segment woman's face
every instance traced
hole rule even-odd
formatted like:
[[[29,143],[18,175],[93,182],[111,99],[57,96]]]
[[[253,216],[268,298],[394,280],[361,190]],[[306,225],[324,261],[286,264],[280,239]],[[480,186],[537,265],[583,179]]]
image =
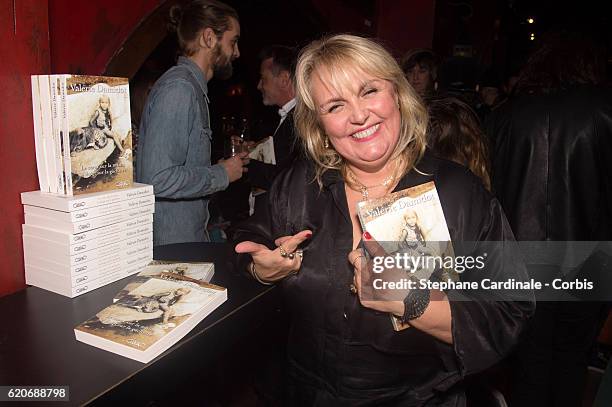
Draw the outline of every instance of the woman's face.
[[[377,171],[383,168],[389,159],[399,139],[401,117],[396,93],[391,82],[373,77],[364,73],[349,74],[349,85],[344,89],[334,89],[328,72],[316,70],[312,75],[312,93],[319,120],[333,147],[350,165],[369,172]]]
[[[103,111],[107,111],[109,107],[110,103],[110,101],[105,99],[101,99],[100,102],[100,107]]]
[[[408,81],[419,95],[425,95],[428,91],[431,86],[432,80],[431,74],[429,69],[422,67],[417,63],[412,69],[408,70],[406,76]]]
[[[406,215],[406,222],[408,226],[413,227],[416,225],[417,220],[416,213],[412,212],[408,212]]]

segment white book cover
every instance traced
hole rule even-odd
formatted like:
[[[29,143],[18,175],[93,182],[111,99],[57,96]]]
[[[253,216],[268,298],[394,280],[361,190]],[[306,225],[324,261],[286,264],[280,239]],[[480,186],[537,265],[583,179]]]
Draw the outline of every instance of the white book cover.
[[[22,227],[23,234],[26,235],[53,241],[59,244],[70,246],[75,246],[92,241],[94,245],[99,246],[118,240],[122,240],[135,235],[140,234],[152,229],[153,215],[149,214],[141,217],[76,234],[62,232],[42,227],[24,224]]]
[[[68,110],[66,101],[67,101],[66,75],[57,75],[59,83],[59,93],[60,109],[59,113],[63,163],[63,170],[65,182],[65,189],[67,197],[73,195],[72,187],[73,183],[72,178],[72,164],[70,147],[69,128],[67,110]]]
[[[133,199],[153,194],[153,186],[145,184],[134,183],[133,187],[121,190],[99,192],[78,196],[63,196],[46,193],[42,191],[30,191],[21,193],[21,202],[27,205],[36,206],[66,212],[88,209],[94,207],[107,205],[125,200]]]
[[[63,281],[71,281],[71,286],[74,287],[102,278],[120,273],[123,273],[123,277],[134,274],[133,270],[141,271],[147,265],[145,255],[132,258],[129,262],[113,263],[112,267],[106,267],[102,269],[87,271],[69,275],[54,272],[50,270],[26,263],[25,265],[27,273],[43,274],[50,273],[54,275],[57,279],[61,279]],[[127,270],[131,270],[128,274]]]
[[[117,234],[111,235],[98,239],[94,239],[71,244],[64,241],[50,240],[44,237],[38,235],[34,235],[26,232],[23,233],[23,240],[37,241],[45,244],[49,243],[61,253],[67,256],[72,256],[84,252],[86,252],[119,242],[134,238],[141,235],[152,235],[153,228],[151,223],[144,226],[123,230]],[[25,232],[28,228],[23,228]],[[66,236],[70,235],[62,235]]]
[[[45,156],[45,160],[49,183],[49,189],[51,193],[59,193],[59,187],[56,169],[56,158],[55,145],[53,136],[52,105],[50,91],[49,75],[38,75],[41,111],[41,118],[43,142],[43,147]]]
[[[127,200],[121,201],[102,206],[93,207],[93,208],[74,211],[70,212],[66,212],[29,205],[24,205],[24,213],[28,213],[64,222],[76,222],[88,219],[95,218],[147,206],[154,205],[155,199],[154,195],[150,195]]]
[[[130,255],[101,258],[74,266],[69,266],[41,257],[30,256],[25,258],[25,264],[39,268],[59,275],[67,276],[74,278],[84,274],[88,274],[95,273],[99,275],[113,274],[123,268],[131,268],[137,264],[145,263],[143,267],[151,261],[153,256],[153,249],[152,245],[144,245]]]
[[[66,75],[51,75],[56,78],[58,92],[57,97],[59,134],[61,145],[62,165],[62,172],[64,175],[64,195],[72,196],[72,161],[70,157],[70,138],[68,134],[68,109],[66,105]]]
[[[75,327],[75,336],[77,340],[110,352],[145,363],[150,361],[175,344],[216,308],[227,300],[227,289],[203,283],[199,284],[191,282],[151,278],[117,302],[102,310],[93,317]]]
[[[368,231],[373,238],[380,244],[389,255],[400,254],[405,254],[416,260],[422,260],[407,275],[418,280],[427,279],[438,269],[437,262],[426,261],[426,259],[454,257],[454,250],[440,200],[434,182],[430,181],[404,190],[392,193],[380,198],[371,199],[357,203],[357,213],[364,231]],[[459,280],[458,275],[453,268],[440,268],[442,279]],[[410,326],[391,315],[394,330],[401,330]]]
[[[103,246],[96,247],[90,250],[79,250],[83,245],[77,246],[77,253],[72,254],[70,250],[70,246],[61,245],[51,241],[26,235],[22,236],[24,248],[24,257],[26,258],[34,253],[38,257],[43,257],[55,262],[72,266],[99,258],[120,254],[125,249],[141,244],[152,243],[153,236],[150,230],[145,233],[128,238],[119,241],[115,241]]]
[[[60,102],[61,98],[60,93],[58,88],[59,84],[59,79],[57,75],[49,75],[49,81],[51,100],[52,126],[55,157],[55,169],[58,185],[58,192],[63,195],[66,194],[66,190],[64,169],[64,160],[62,146],[62,138],[60,126],[60,113],[61,109]]]
[[[26,284],[30,285],[72,298],[86,293],[134,274],[138,272],[145,265],[141,263],[130,267],[121,269],[116,272],[101,275],[94,279],[87,279],[87,280],[75,285],[69,277],[55,274],[44,269],[41,269],[34,266],[26,265],[25,272]]]
[[[112,224],[126,221],[132,218],[139,217],[149,214],[154,213],[154,205],[149,205],[121,212],[108,215],[76,222],[66,222],[60,221],[46,217],[27,213],[24,214],[25,224],[47,228],[68,233],[78,233],[87,231],[106,226]]]
[[[40,94],[39,86],[38,75],[31,75],[32,101],[33,124],[36,155],[37,171],[39,182],[39,187],[41,191],[50,192],[46,163],[46,159],[44,145],[42,125],[42,118]]]
[[[68,75],[62,75],[63,92],[65,92],[67,127],[64,131],[69,131],[70,153],[72,180],[72,193],[75,195],[92,192],[106,191],[130,187],[133,183],[132,142],[129,91],[128,78],[85,75]]]

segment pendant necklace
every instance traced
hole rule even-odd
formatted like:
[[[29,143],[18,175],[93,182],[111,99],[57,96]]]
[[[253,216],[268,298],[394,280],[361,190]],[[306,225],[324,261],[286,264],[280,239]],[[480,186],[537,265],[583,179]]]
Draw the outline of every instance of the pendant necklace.
[[[352,189],[360,191],[364,200],[368,200],[369,194],[368,189],[372,189],[380,187],[387,187],[392,184],[396,177],[395,173],[397,169],[397,165],[396,168],[390,176],[386,177],[382,182],[373,185],[367,186],[358,181],[356,177],[350,169],[347,170],[347,176],[351,185],[352,184],[357,188],[352,188]]]

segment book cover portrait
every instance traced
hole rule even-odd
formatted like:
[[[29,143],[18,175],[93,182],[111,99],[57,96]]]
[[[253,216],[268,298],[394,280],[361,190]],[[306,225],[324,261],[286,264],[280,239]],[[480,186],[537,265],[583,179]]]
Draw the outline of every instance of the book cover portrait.
[[[116,303],[102,310],[91,319],[79,325],[76,329],[105,339],[114,343],[141,351],[145,351],[151,346],[168,335],[174,330],[209,303],[214,298],[214,291],[200,287],[194,283],[183,281],[176,281],[152,278],[123,297]]]
[[[358,212],[363,228],[369,232],[376,240],[380,242],[388,253],[410,251],[417,246],[425,246],[425,241],[431,250],[430,255],[444,255],[449,249],[450,236],[435,186],[433,181],[382,197],[358,203]]]
[[[65,84],[66,98],[66,113],[68,124],[73,193],[96,192],[129,187],[133,181],[131,124],[128,79],[124,78],[78,75],[67,75]]]

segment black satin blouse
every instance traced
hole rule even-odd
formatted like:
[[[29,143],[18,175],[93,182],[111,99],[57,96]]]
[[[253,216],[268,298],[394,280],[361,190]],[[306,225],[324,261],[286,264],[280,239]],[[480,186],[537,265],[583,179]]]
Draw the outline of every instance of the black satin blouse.
[[[343,181],[338,171],[329,171],[324,174],[322,190],[314,180],[312,164],[300,161],[278,178],[268,194],[266,206],[238,228],[234,237],[235,242],[252,240],[274,249],[274,238],[308,229],[314,233],[303,245],[304,255],[300,273],[286,278],[279,283],[292,317],[288,346],[290,373],[293,384],[290,391],[291,403],[301,405],[463,405],[464,397],[458,383],[468,374],[483,370],[503,358],[515,344],[526,319],[533,311],[532,295],[528,295],[525,301],[491,301],[487,299],[470,298],[471,292],[447,291],[452,314],[453,345],[448,345],[413,327],[397,333],[393,330],[388,314],[363,307],[349,288],[353,278],[353,270],[346,257],[352,249],[352,228]],[[463,167],[448,161],[437,159],[426,153],[417,166],[421,174],[413,170],[401,180],[396,191],[434,180],[453,242],[471,242],[463,250],[470,253],[478,249],[478,241],[510,242],[514,239],[498,201],[487,192],[476,177]],[[525,267],[519,262],[507,262],[503,253],[489,250],[486,268],[478,275],[462,275],[462,279],[507,276],[526,279]],[[240,255],[239,266],[244,270],[251,256]]]

